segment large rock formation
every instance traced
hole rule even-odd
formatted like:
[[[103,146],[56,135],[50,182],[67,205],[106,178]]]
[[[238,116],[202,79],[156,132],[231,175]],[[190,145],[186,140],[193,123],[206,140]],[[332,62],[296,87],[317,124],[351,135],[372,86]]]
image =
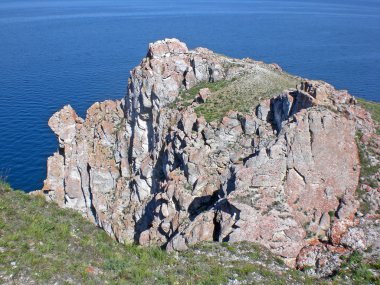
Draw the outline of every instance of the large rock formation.
[[[360,234],[355,234],[355,214],[359,205],[354,195],[359,182],[360,166],[355,136],[357,128],[371,136],[375,133],[369,114],[355,104],[355,100],[346,91],[337,91],[328,83],[306,80],[286,74],[276,65],[269,65],[249,59],[240,60],[228,58],[202,48],[189,51],[184,43],[173,38],[150,44],[148,54],[131,73],[127,96],[120,101],[107,101],[95,104],[89,109],[85,120],[81,119],[70,106],[66,106],[49,119],[49,125],[59,139],[59,151],[48,159],[48,171],[43,190],[44,195],[61,206],[77,210],[120,242],[136,242],[143,245],[156,244],[171,250],[182,250],[199,241],[249,241],[258,242],[285,259],[289,265],[301,267],[314,265],[329,254],[360,246]],[[224,82],[242,86],[254,82],[268,90],[280,82],[292,82],[293,86],[278,93],[262,92],[257,105],[248,106],[249,111],[230,110],[220,121],[207,122],[196,110],[213,96],[213,90],[203,89],[184,106],[178,103],[184,91],[205,82]]]

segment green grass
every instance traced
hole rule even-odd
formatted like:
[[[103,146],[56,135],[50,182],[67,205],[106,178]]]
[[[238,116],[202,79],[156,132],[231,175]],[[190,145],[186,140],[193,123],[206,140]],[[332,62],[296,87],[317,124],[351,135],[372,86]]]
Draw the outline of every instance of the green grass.
[[[379,124],[380,124],[380,103],[366,100],[361,98],[357,98],[358,101],[361,106],[371,113],[372,118]],[[378,126],[377,130],[377,134],[379,134],[380,136],[380,126]]]
[[[249,113],[253,112],[258,103],[263,100],[279,95],[285,90],[291,88],[295,88],[297,83],[299,83],[299,79],[286,73],[274,69],[267,66],[256,66],[251,69],[251,73],[242,76],[231,80],[223,80],[215,82],[203,82],[188,90],[182,91],[174,102],[169,105],[170,108],[186,108],[193,102],[196,96],[202,88],[210,88],[211,94],[206,102],[195,107],[195,110],[198,116],[204,116],[207,122],[220,121],[229,111],[233,110],[242,113]]]
[[[260,284],[302,284],[313,281],[302,273],[287,268],[267,250],[255,244],[249,243],[228,244],[224,243],[202,243],[182,253],[168,253],[157,247],[141,247],[134,245],[122,245],[109,238],[104,231],[94,226],[74,211],[63,209],[52,203],[47,203],[42,197],[28,195],[20,191],[13,191],[5,182],[0,182],[0,284],[27,284],[33,282],[37,284],[198,284],[226,284],[230,279],[247,280],[248,284],[255,284],[255,278],[260,277]],[[282,272],[279,277],[276,272]]]
[[[358,146],[359,156],[361,167],[361,177],[368,177],[376,173],[378,169],[379,168],[375,165],[371,165],[370,160],[368,156],[369,155],[366,148],[358,141],[357,144]],[[360,131],[357,135],[357,139],[360,140],[361,136],[361,135]]]
[[[2,179],[0,177],[0,189],[2,189],[2,191],[8,192],[12,190],[11,186],[6,182]]]
[[[279,95],[285,90],[295,87],[298,82],[298,79],[286,73],[258,67],[253,73],[241,77],[213,92],[204,104],[199,105],[195,110],[198,116],[204,116],[208,122],[221,120],[230,110],[233,110],[242,113],[249,113],[253,112],[256,106],[263,100]]]
[[[341,279],[346,279],[352,280],[351,284],[380,284],[380,279],[373,273],[371,269],[376,269],[377,264],[372,264],[364,260],[363,256],[360,252],[355,251],[348,257],[346,261],[342,264],[341,269],[335,277],[334,280],[338,281]]]
[[[378,123],[380,123],[380,103],[366,100],[361,98],[357,98],[358,101],[361,106],[362,106],[371,113],[373,119]]]
[[[367,146],[361,143],[362,132],[358,131],[356,136],[358,149],[361,168],[360,175],[360,183],[356,192],[358,197],[361,198],[360,211],[364,214],[368,214],[371,210],[371,205],[366,195],[366,191],[361,189],[361,185],[364,184],[368,185],[374,188],[378,188],[378,182],[374,175],[378,170],[378,165],[372,165],[369,156],[376,156],[380,159],[377,154],[373,150],[371,144],[367,145]],[[361,106],[371,113],[372,118],[380,125],[380,103],[373,102],[358,98],[358,101]],[[377,129],[377,133],[380,134],[380,129],[378,125]]]
[[[366,191],[361,188],[362,183],[372,186],[374,186],[377,182],[369,176],[367,176],[363,173],[368,173],[370,166],[367,165],[365,161],[366,155],[364,151],[362,150],[360,145],[358,143],[360,161],[361,163],[361,167],[360,182],[357,188],[356,193],[357,197],[361,199],[360,205],[359,209],[361,213],[366,214],[368,214],[371,210],[371,208],[370,201],[368,201],[366,195]]]
[[[19,191],[5,191],[5,187],[0,187],[0,284],[5,283],[5,276],[11,276],[15,280],[22,280],[26,276],[39,284],[67,283],[72,284],[104,284],[106,280],[111,284],[141,284],[146,281],[163,278],[164,274],[162,270],[152,271],[151,268],[158,268],[164,263],[168,265],[172,263],[173,258],[159,248],[142,248],[132,245],[125,246],[117,243],[107,236],[103,230],[97,228],[84,219],[78,214],[70,210],[58,208],[55,204],[46,203],[41,196],[31,196]]]
[[[185,107],[189,106],[193,101],[201,89],[205,88],[209,88],[211,92],[215,92],[225,87],[231,82],[234,81],[220,80],[222,81],[212,82],[202,82],[192,88],[188,90],[183,90],[178,96],[175,101],[170,104],[169,107],[171,108],[175,108],[178,106],[182,108]]]

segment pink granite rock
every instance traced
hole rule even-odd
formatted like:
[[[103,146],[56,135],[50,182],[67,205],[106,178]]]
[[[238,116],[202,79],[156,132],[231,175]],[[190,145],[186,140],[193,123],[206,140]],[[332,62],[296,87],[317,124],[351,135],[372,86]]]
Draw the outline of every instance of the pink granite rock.
[[[60,206],[76,209],[120,242],[137,242],[143,245],[164,245],[170,250],[185,250],[187,246],[200,241],[252,241],[262,244],[291,264],[301,268],[318,263],[320,276],[333,270],[328,258],[335,259],[342,245],[350,249],[363,248],[361,241],[368,231],[355,228],[358,203],[355,193],[359,183],[360,165],[354,132],[360,129],[367,144],[373,141],[375,126],[369,114],[357,105],[347,92],[335,90],[331,85],[320,81],[303,80],[297,89],[284,90],[272,98],[263,98],[257,106],[252,106],[252,112],[243,114],[233,109],[219,122],[208,122],[202,117],[198,117],[193,105],[178,109],[170,107],[182,91],[201,83],[238,78],[247,74],[282,72],[279,67],[250,60],[230,59],[203,48],[188,50],[185,44],[175,39],[167,39],[149,45],[147,56],[131,73],[128,86],[128,95],[120,101],[107,101],[90,106],[85,120],[79,118],[70,106],[66,106],[49,120],[49,125],[58,137],[59,151],[48,159],[48,171],[43,190],[46,197],[57,202]],[[200,104],[206,102],[213,92],[202,88],[199,92]]]

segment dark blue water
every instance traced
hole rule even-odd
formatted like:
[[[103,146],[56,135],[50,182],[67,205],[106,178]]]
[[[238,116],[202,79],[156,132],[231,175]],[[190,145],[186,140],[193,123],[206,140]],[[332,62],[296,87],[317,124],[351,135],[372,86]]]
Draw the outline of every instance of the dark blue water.
[[[13,186],[27,191],[40,188],[45,176],[47,157],[56,150],[57,144],[54,135],[47,126],[47,119],[64,104],[71,104],[82,116],[93,102],[124,96],[129,72],[145,55],[148,43],[166,37],[176,37],[186,42],[189,47],[205,46],[219,53],[241,58],[246,57],[277,63],[289,72],[311,78],[325,80],[340,88],[348,89],[353,95],[380,102],[380,0],[310,1],[247,1],[242,0],[156,1],[108,1],[82,0],[76,1],[18,0],[4,1],[0,3],[0,169]]]

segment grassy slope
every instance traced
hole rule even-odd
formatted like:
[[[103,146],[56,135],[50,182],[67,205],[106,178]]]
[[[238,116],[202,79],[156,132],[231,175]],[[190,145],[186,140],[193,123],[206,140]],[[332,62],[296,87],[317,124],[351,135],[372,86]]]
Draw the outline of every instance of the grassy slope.
[[[157,247],[143,248],[133,245],[118,244],[107,236],[104,231],[97,228],[82,218],[79,214],[67,209],[61,209],[53,203],[47,203],[40,197],[27,195],[19,191],[13,191],[4,183],[0,183],[0,284],[55,284],[115,284],[225,284],[229,279],[248,280],[251,285],[258,279],[260,284],[313,284],[314,280],[297,271],[287,269],[282,262],[271,255],[269,251],[254,244],[243,243],[234,245],[211,243],[204,243],[180,254],[164,252]]]
[[[360,139],[362,134],[359,132],[357,133],[358,138],[357,142],[359,153],[361,168],[360,179],[361,183],[366,184],[374,188],[378,188],[378,183],[377,179],[373,176],[378,170],[378,165],[372,165],[369,157],[373,156],[380,160],[380,157],[373,150],[372,144],[366,145],[360,143]],[[358,99],[359,104],[371,113],[372,118],[378,123],[377,133],[380,135],[380,103],[369,101],[359,98]],[[357,190],[358,195],[363,201],[361,202],[360,211],[366,215],[370,210],[370,204],[366,197],[366,192],[362,189],[360,184]]]
[[[62,284],[225,284],[229,279],[247,280],[249,284],[315,284],[316,280],[305,277],[302,273],[287,269],[265,249],[253,244],[243,243],[234,245],[210,243],[201,244],[184,253],[176,254],[169,254],[156,247],[143,248],[132,245],[122,245],[115,242],[106,235],[104,231],[95,227],[73,211],[58,208],[55,204],[47,203],[40,197],[30,196],[18,191],[13,191],[8,184],[0,181],[0,284]],[[325,281],[334,284],[352,283],[359,284],[380,284],[379,280],[374,278],[370,271],[372,267],[380,268],[379,264],[367,265],[359,260],[356,252],[347,262],[344,269],[336,276],[335,281]],[[360,103],[371,111],[375,120],[379,122],[380,104],[360,100]]]
[[[356,284],[380,284],[379,272],[380,268],[380,260],[376,259],[372,260],[365,260],[360,252],[354,252],[343,264],[341,269],[336,278],[344,278],[345,275]],[[365,146],[359,141],[362,134],[358,132],[358,137],[357,142],[361,167],[360,179],[360,183],[364,183],[376,188],[379,183],[372,177],[378,170],[378,166],[371,164],[369,157],[369,155],[378,156],[372,150],[372,146]],[[361,106],[371,113],[372,118],[380,125],[380,103],[369,101],[359,98],[358,101]],[[369,201],[366,200],[366,192],[362,190],[360,184],[357,190],[357,196],[361,199],[360,211],[365,215],[369,212],[371,207]],[[380,129],[378,128],[376,133],[380,134]],[[369,248],[370,252],[373,249]]]
[[[204,116],[207,122],[221,120],[231,109],[243,113],[247,113],[252,112],[258,103],[262,100],[270,98],[279,95],[285,90],[291,88],[295,88],[299,80],[295,77],[283,72],[266,67],[257,66],[252,73],[228,81],[224,80],[213,83],[207,82],[201,83],[187,91],[182,92],[175,102],[170,105],[171,108],[178,106],[186,107],[191,104],[201,88],[209,88],[212,93],[206,102],[196,107],[195,110],[198,116]]]
[[[205,103],[198,106],[195,110],[198,116],[203,115],[208,122],[212,121],[221,120],[231,109],[242,113],[248,113],[253,111],[257,104],[262,100],[270,98],[279,95],[285,90],[291,88],[295,88],[298,82],[296,78],[287,74],[287,73],[262,68],[258,68],[253,74],[249,74],[229,83],[229,84],[212,93]]]
[[[351,255],[344,259],[340,269],[336,276],[334,276],[334,282],[337,284],[341,284],[345,281],[350,283],[359,285],[362,284],[372,284],[376,285],[380,284],[380,279],[378,275],[380,268],[380,260],[371,260],[371,261],[363,259],[363,254],[356,251],[354,251]]]
[[[358,98],[358,101],[360,105],[361,105],[367,110],[371,113],[372,117],[376,122],[380,124],[380,103],[366,100],[361,98]]]

